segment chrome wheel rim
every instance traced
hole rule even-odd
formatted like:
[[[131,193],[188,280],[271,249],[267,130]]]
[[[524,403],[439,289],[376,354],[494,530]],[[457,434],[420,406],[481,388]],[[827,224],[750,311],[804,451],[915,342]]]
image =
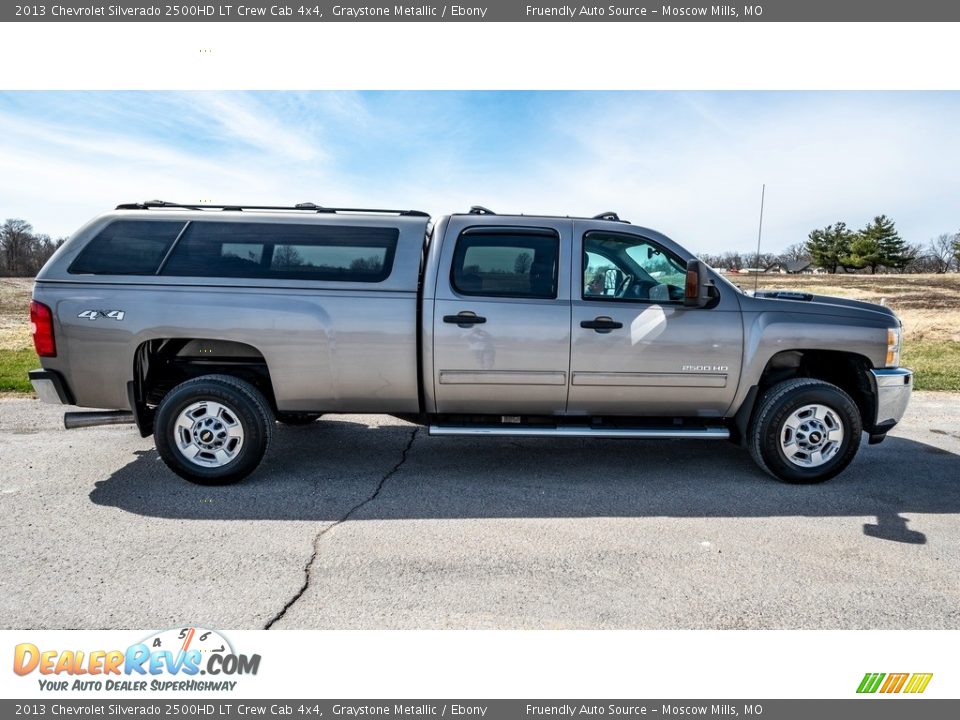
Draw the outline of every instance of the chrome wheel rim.
[[[780,433],[780,447],[785,457],[793,464],[805,468],[820,467],[834,458],[839,451],[845,435],[843,423],[838,413],[830,407],[819,404],[810,404],[797,409],[785,420]]]
[[[244,431],[236,413],[225,405],[212,401],[199,401],[189,405],[178,415],[175,425],[175,439],[178,450],[187,460],[196,465],[211,468],[223,467],[235,459],[242,448],[244,441]]]

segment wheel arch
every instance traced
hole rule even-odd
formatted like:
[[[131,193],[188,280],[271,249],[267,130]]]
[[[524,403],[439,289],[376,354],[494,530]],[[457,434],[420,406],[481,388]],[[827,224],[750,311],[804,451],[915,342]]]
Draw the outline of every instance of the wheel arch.
[[[874,364],[866,357],[855,352],[798,348],[778,351],[769,358],[756,382],[749,389],[734,418],[734,441],[743,444],[748,426],[759,400],[769,388],[783,381],[798,378],[816,379],[833,384],[846,392],[854,401],[860,414],[864,430],[869,431],[872,427],[876,413],[876,390],[869,377]]]
[[[265,356],[258,348],[243,342],[213,338],[183,337],[158,337],[141,342],[134,351],[132,380],[128,385],[128,394],[131,408],[141,434],[144,438],[153,432],[153,423],[156,407],[173,387],[187,380],[204,375],[227,375],[249,382],[263,394],[273,411],[277,411],[273,382]]]

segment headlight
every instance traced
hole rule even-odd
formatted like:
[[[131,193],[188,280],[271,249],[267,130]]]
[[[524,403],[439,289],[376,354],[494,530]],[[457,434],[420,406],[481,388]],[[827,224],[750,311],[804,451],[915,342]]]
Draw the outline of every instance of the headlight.
[[[900,362],[900,351],[901,329],[890,328],[887,332],[887,342],[886,367],[898,367]]]

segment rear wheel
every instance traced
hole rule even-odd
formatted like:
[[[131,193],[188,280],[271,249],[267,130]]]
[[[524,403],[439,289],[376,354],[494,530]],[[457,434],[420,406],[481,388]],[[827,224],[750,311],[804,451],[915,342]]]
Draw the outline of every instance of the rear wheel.
[[[849,465],[859,449],[862,423],[858,408],[849,395],[835,385],[814,379],[793,379],[774,385],[761,398],[748,429],[747,444],[752,457],[761,468],[781,480],[797,484],[823,482],[837,475]]]
[[[187,381],[177,386],[165,396],[157,411],[154,436],[158,452],[166,464],[180,476],[192,482],[205,485],[220,485],[239,481],[255,470],[266,451],[272,435],[273,417],[267,401],[254,386],[240,379],[224,375],[207,375]]]

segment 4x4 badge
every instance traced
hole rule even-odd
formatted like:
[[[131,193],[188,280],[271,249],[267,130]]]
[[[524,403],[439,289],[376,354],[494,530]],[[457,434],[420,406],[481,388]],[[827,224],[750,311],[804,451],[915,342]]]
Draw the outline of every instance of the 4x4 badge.
[[[88,319],[92,321],[100,318],[113,319],[119,321],[123,321],[125,314],[125,312],[121,310],[85,310],[78,314],[78,318]]]

